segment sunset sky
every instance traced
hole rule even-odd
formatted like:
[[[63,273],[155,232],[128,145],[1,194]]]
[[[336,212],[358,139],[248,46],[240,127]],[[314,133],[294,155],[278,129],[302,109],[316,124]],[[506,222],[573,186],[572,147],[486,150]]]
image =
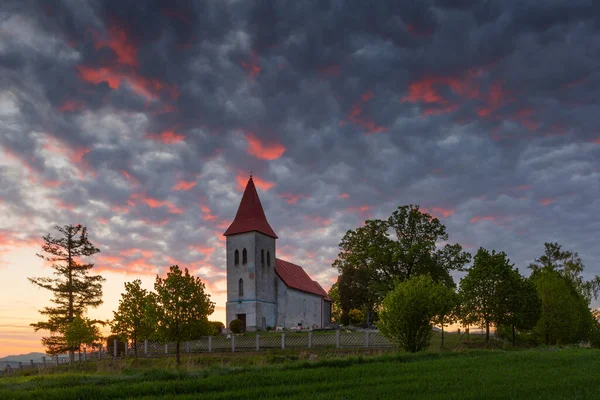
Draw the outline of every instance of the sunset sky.
[[[225,320],[225,258],[223,233],[233,218],[251,170],[269,222],[278,236],[278,257],[300,264],[327,290],[338,276],[332,265],[342,235],[368,218],[386,218],[398,205],[417,204],[446,224],[451,242],[457,242],[473,253],[480,246],[505,252],[521,271],[543,252],[544,241],[556,241],[583,257],[586,278],[600,272],[600,1],[515,0],[343,1],[135,1],[3,0],[0,6],[0,356],[43,350],[29,323],[40,320],[37,310],[48,304],[49,294],[27,282],[27,277],[50,276],[52,270],[36,257],[42,236],[53,231],[53,226],[79,222],[89,228],[89,238],[102,252],[93,257],[96,272],[105,276],[104,305],[90,312],[91,317],[111,318],[126,281],[140,278],[148,290],[172,263],[185,267],[204,280],[217,306],[211,319]]]

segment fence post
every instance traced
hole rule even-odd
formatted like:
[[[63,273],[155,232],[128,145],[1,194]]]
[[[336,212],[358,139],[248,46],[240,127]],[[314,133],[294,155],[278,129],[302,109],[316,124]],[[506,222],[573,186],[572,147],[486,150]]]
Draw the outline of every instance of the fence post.
[[[43,367],[45,370],[46,366],[46,357],[45,356],[43,357],[42,358]]]
[[[285,332],[282,332],[281,341],[281,349],[285,349]]]
[[[32,360],[30,360],[30,365],[33,370],[34,367],[34,361]]]
[[[118,356],[118,343],[117,339],[114,339],[113,342],[113,354],[115,358]]]
[[[58,367],[59,363],[59,356],[57,353],[56,358],[56,364]]]
[[[235,337],[233,334],[231,337],[231,346],[232,352],[235,352]]]
[[[311,348],[312,346],[312,331],[309,331],[308,334],[308,348]]]
[[[340,348],[340,331],[338,330],[336,330],[336,348]]]
[[[124,344],[124,354],[127,358],[128,354],[128,340],[126,340]]]
[[[190,351],[190,345],[189,341],[186,341],[186,351],[189,355]]]
[[[365,347],[368,348],[369,348],[370,344],[370,333],[367,329],[365,332]]]
[[[260,336],[258,333],[256,336],[256,351],[259,351],[260,349]]]
[[[208,351],[209,353],[212,352],[212,336],[209,336],[208,339]]]
[[[149,340],[145,339],[144,344],[144,355],[147,356],[148,354],[148,341]]]
[[[168,354],[168,343],[166,343],[165,346],[165,354]]]
[[[23,369],[22,362],[19,361],[19,371],[22,371]]]

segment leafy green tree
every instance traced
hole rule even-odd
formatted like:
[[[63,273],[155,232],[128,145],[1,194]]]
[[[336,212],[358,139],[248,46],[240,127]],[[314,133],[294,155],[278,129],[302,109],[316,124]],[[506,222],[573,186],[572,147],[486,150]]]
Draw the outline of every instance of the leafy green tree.
[[[117,311],[113,312],[114,317],[111,326],[112,333],[116,334],[125,340],[131,340],[134,348],[134,355],[137,359],[137,349],[138,341],[149,338],[153,333],[155,328],[150,317],[150,308],[152,304],[149,292],[141,287],[141,280],[137,279],[132,282],[125,282],[125,291],[121,296]]]
[[[393,243],[389,237],[387,221],[378,220],[366,220],[364,226],[348,231],[342,239],[340,245],[341,251],[332,265],[341,273],[338,279],[338,288],[342,313],[347,316],[350,309],[367,309],[367,323],[370,323],[372,313],[392,286],[383,279],[393,262]]]
[[[516,346],[516,331],[523,332],[532,330],[536,325],[539,319],[541,312],[541,302],[535,285],[532,280],[524,277],[516,270],[514,270],[507,298],[504,312],[500,319],[499,324],[510,327],[512,334],[512,345]]]
[[[62,332],[78,316],[84,315],[89,307],[95,308],[102,304],[102,284],[105,280],[101,275],[88,275],[94,263],[81,263],[80,258],[92,256],[100,251],[88,240],[87,229],[80,225],[67,225],[62,227],[54,226],[61,235],[57,238],[49,234],[43,237],[44,241],[42,248],[44,254],[36,254],[41,258],[50,263],[55,272],[53,277],[28,278],[30,282],[40,287],[51,291],[53,295],[52,302],[56,306],[43,308],[40,313],[47,316],[47,320],[31,324],[35,330],[46,330],[50,332],[50,336],[42,337],[42,343],[47,349],[47,353],[52,355],[61,354],[68,351],[72,362],[74,358],[74,348],[67,343]]]
[[[471,258],[470,254],[462,251],[462,247],[458,244],[447,244],[440,249],[438,243],[449,239],[445,226],[436,218],[420,210],[418,205],[404,205],[395,210],[388,220],[389,227],[393,230],[397,239],[394,243],[394,264],[386,278],[395,278],[408,279],[416,275],[429,275],[437,282],[441,282],[450,287],[456,286],[449,272],[462,270],[466,264],[470,262]]]
[[[341,303],[338,285],[338,281],[331,286],[328,294],[332,301],[331,310],[331,317],[333,322],[338,324],[341,323],[342,312]]]
[[[438,298],[439,293],[443,291],[443,284],[435,283],[430,276],[422,276],[413,277],[398,284],[384,299],[380,313],[380,318],[377,325],[383,334],[396,346],[407,351],[416,352],[428,348],[433,334],[432,327],[432,321],[445,311],[442,303]]]
[[[557,271],[547,269],[535,274],[533,279],[541,301],[541,314],[534,331],[545,345],[575,343],[587,339],[592,320],[586,301],[573,287],[568,280]]]
[[[214,303],[210,300],[210,296],[205,290],[205,286],[201,279],[190,275],[187,268],[183,271],[176,265],[171,267],[164,280],[157,275],[154,287],[155,293],[151,294],[152,304],[150,308],[153,321],[156,325],[158,337],[165,342],[176,341],[176,363],[180,365],[180,345],[182,341],[189,340],[200,333],[205,334],[209,332],[208,316],[214,312]]]
[[[438,248],[439,241],[448,241],[448,235],[445,226],[436,218],[421,211],[417,205],[400,206],[387,220],[366,220],[364,226],[348,231],[342,239],[339,246],[341,250],[333,265],[339,272],[338,287],[342,312],[346,315],[351,308],[367,309],[367,324],[372,320],[371,316],[388,292],[393,289],[395,284],[418,275],[429,275],[436,281],[451,287],[455,287],[450,271],[461,270],[470,260],[470,255],[463,251],[459,244],[446,244],[443,248]]]
[[[448,325],[458,321],[459,297],[453,288],[446,286],[439,285],[437,294],[436,295],[436,300],[439,305],[439,312],[433,319],[434,324],[441,326],[441,347],[444,346],[445,333],[444,328]]]
[[[489,335],[490,325],[498,326],[508,311],[509,299],[514,278],[513,266],[504,252],[496,253],[493,249],[491,253],[484,248],[480,248],[474,258],[473,266],[469,269],[467,275],[460,281],[461,316],[467,324],[477,324],[486,328],[486,341],[489,341]]]
[[[544,254],[529,265],[533,275],[546,270],[551,271],[556,271],[570,283],[589,303],[592,298],[597,298],[600,293],[600,276],[596,275],[592,280],[588,281],[583,280],[582,274],[585,267],[577,252],[574,252],[562,250],[562,246],[557,243],[550,243],[546,242],[544,245]]]
[[[81,361],[82,346],[84,345],[95,346],[102,338],[99,328],[96,325],[97,321],[93,321],[87,318],[83,318],[80,316],[75,316],[72,322],[61,328],[66,344],[69,348],[74,349],[79,353],[79,361]]]

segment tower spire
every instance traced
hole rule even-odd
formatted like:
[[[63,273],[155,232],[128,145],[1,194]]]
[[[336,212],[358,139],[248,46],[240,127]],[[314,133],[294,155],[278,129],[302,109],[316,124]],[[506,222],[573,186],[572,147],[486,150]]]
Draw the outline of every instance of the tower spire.
[[[251,172],[250,177],[248,181],[235,217],[229,228],[225,231],[224,236],[254,231],[257,231],[273,238],[278,238],[269,224],[266,217],[255,186],[253,181]]]

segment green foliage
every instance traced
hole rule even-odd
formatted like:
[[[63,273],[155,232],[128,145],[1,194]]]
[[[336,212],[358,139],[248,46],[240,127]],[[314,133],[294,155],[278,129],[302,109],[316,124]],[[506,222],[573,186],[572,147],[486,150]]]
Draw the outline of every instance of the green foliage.
[[[339,270],[338,287],[342,313],[341,320],[352,309],[366,310],[368,322],[372,321],[371,317],[386,295],[397,283],[418,275],[429,275],[436,281],[454,287],[450,271],[461,270],[470,260],[470,255],[462,250],[461,246],[457,244],[452,245],[448,244],[439,250],[436,243],[448,240],[445,226],[437,219],[426,213],[420,211],[419,206],[408,205],[399,207],[387,220],[366,220],[364,226],[346,232],[339,245],[341,251],[332,266]],[[396,238],[390,236],[391,231]]]
[[[514,270],[512,265],[504,252],[495,253],[494,249],[491,253],[484,248],[480,248],[474,258],[474,263],[460,284],[461,318],[466,325],[475,324],[486,328],[486,340],[489,340],[489,333],[490,325],[496,326],[505,321],[508,315],[514,314],[511,305],[516,307],[516,300],[520,296],[516,291],[516,283],[520,281],[518,271]]]
[[[209,334],[212,336],[216,336],[220,335],[225,326],[221,321],[210,321],[208,322],[209,326]]]
[[[131,340],[133,344],[135,357],[137,357],[137,344],[139,340],[148,339],[155,332],[155,327],[151,318],[150,318],[152,303],[150,295],[148,291],[141,288],[141,280],[137,279],[132,282],[125,282],[125,292],[122,293],[117,311],[113,312],[114,318],[111,324],[111,331],[115,334],[127,340]]]
[[[436,297],[439,307],[438,314],[433,317],[433,323],[441,327],[441,347],[445,346],[444,345],[445,332],[444,330],[445,326],[456,322],[459,317],[459,308],[460,304],[458,295],[453,288],[440,285]]]
[[[342,310],[340,297],[338,285],[338,282],[335,282],[331,287],[328,294],[332,301],[331,312],[331,316],[332,322],[337,324],[341,323],[342,314]]]
[[[205,286],[200,278],[191,276],[187,268],[183,271],[177,265],[171,266],[165,280],[157,276],[154,287],[155,293],[150,294],[152,305],[149,309],[149,316],[155,325],[158,338],[164,342],[176,341],[176,353],[177,363],[180,364],[180,345],[182,341],[190,340],[195,336],[208,333],[208,316],[214,312],[214,303],[210,301],[210,295],[205,292]]]
[[[348,313],[349,318],[351,324],[359,324],[365,321],[365,316],[364,314],[361,310],[357,309],[351,309]]]
[[[590,313],[592,313],[592,326],[590,332],[589,338],[591,347],[596,348],[600,348],[600,310],[594,310]]]
[[[564,251],[559,243],[544,243],[544,254],[529,266],[532,271],[531,279],[535,284],[542,303],[541,317],[535,329],[540,342],[548,344],[560,344],[573,343],[588,340],[594,326],[594,321],[589,306],[591,299],[596,298],[600,289],[600,277],[596,277],[590,281],[584,281],[582,275],[584,268],[583,262],[576,252]]]
[[[439,283],[435,283],[430,276],[416,276],[397,285],[384,299],[379,321],[377,325],[382,333],[394,344],[401,349],[412,352],[420,351],[427,348],[433,335],[432,326],[432,320],[448,310],[450,306],[446,302],[449,297],[446,292],[448,288]]]
[[[537,259],[529,267],[532,271],[533,277],[538,273],[545,271],[553,271],[558,273],[570,283],[586,300],[589,304],[592,298],[597,298],[600,292],[600,278],[597,274],[591,281],[584,281],[581,275],[585,267],[577,252],[563,251],[562,246],[557,243],[549,243],[547,241],[544,245],[545,250],[543,255]]]
[[[66,346],[79,352],[80,360],[81,362],[81,353],[83,345],[96,346],[102,338],[99,328],[96,326],[95,321],[92,321],[87,318],[83,318],[77,315],[72,322],[61,328],[61,332],[65,340]]]
[[[544,270],[535,274],[534,281],[541,300],[541,315],[535,329],[539,342],[549,345],[554,344],[567,344],[576,343],[586,339],[590,329],[592,320],[586,301],[558,271]]]
[[[241,333],[243,328],[243,321],[242,321],[238,319],[233,319],[229,324],[229,329],[230,329],[232,333]]]
[[[68,325],[78,316],[84,315],[89,307],[95,308],[102,304],[102,283],[106,280],[99,275],[91,276],[88,271],[95,265],[91,263],[81,263],[79,258],[92,256],[100,251],[88,240],[87,229],[80,225],[68,225],[61,227],[56,225],[55,228],[62,236],[54,237],[49,234],[43,237],[44,241],[42,248],[44,254],[36,254],[41,258],[50,263],[55,272],[53,277],[28,278],[30,282],[40,287],[51,291],[53,295],[52,302],[56,306],[43,308],[40,313],[47,316],[47,320],[31,324],[35,330],[46,330],[50,332],[50,336],[42,337],[42,344],[47,348],[46,352],[51,355],[60,354],[69,351],[72,360],[75,349],[67,344],[63,333]]]

